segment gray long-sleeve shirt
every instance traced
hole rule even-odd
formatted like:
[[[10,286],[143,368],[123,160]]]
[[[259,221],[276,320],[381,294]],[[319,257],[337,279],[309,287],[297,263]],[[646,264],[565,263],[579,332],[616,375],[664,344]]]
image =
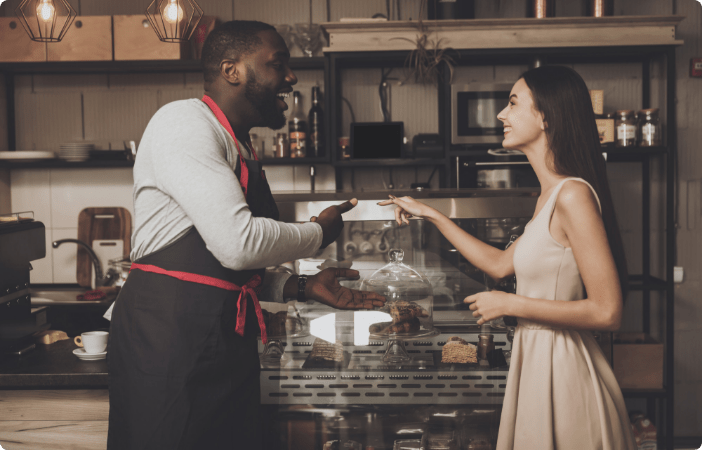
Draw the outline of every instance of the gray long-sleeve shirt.
[[[319,250],[322,240],[321,226],[315,223],[289,224],[266,218],[253,217],[234,171],[238,163],[238,154],[234,141],[205,103],[198,99],[189,99],[170,103],[159,109],[149,122],[140,143],[134,167],[134,194],[135,230],[132,237],[131,260],[136,260],[162,248],[181,237],[193,226],[199,231],[209,250],[225,267],[236,270],[270,267],[289,261],[312,256]],[[267,301],[282,301],[282,288],[289,275],[281,273],[268,272],[260,299]],[[253,156],[241,141],[239,146],[245,159]]]

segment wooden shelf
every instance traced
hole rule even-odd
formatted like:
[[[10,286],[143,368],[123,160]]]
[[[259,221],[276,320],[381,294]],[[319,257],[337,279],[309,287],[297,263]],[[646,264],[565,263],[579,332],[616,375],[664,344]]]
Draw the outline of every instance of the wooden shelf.
[[[12,161],[10,160],[0,161],[0,167],[13,169],[44,168],[51,168],[53,169],[64,168],[129,168],[133,167],[134,162],[125,160],[102,160],[98,159],[76,162],[68,161],[60,159],[44,159],[46,160],[23,161]],[[270,159],[262,159],[261,161],[263,166],[296,165],[331,164],[330,158],[321,157],[319,158],[292,158]]]
[[[140,60],[138,61],[81,61],[59,62],[30,62],[0,63],[0,72],[16,74],[31,74],[35,73],[52,74],[99,73],[161,73],[184,72],[202,72],[200,60]],[[290,67],[295,70],[325,70],[325,57],[313,57],[307,58],[297,57],[290,60]]]
[[[331,164],[330,158],[326,157],[309,157],[307,158],[272,158],[262,159],[261,161],[263,166],[270,165],[268,166],[277,165],[302,165],[325,164]]]
[[[661,389],[622,389],[623,396],[626,398],[665,398],[667,393],[665,388]]]
[[[511,19],[425,20],[424,25],[430,42],[439,42],[441,48],[462,49],[480,49],[576,47],[672,45],[682,45],[682,41],[675,39],[675,28],[685,16],[611,16],[602,18],[584,17],[561,17],[538,19],[515,18]],[[389,21],[385,22],[335,22],[322,24],[330,46],[324,48],[324,52],[354,52],[409,51],[415,49],[418,30],[418,21]]]
[[[628,279],[629,281],[629,286],[630,290],[635,291],[647,290],[664,291],[667,289],[667,285],[666,281],[656,277],[650,276],[648,278],[648,282],[644,283],[643,279],[643,275],[629,275]]]
[[[667,152],[667,147],[663,146],[639,147],[641,146],[628,147],[624,148],[615,146],[611,144],[601,145],[602,152],[611,155],[629,155],[652,154],[663,154]],[[450,150],[450,156],[478,156],[486,154],[487,148],[482,149],[478,148],[461,148],[458,145],[456,148]]]
[[[130,168],[134,165],[132,161],[122,160],[103,160],[99,159],[73,162],[60,159],[44,159],[46,160],[24,161],[0,161],[0,167],[15,169],[27,169],[51,168],[53,169],[62,168]]]
[[[390,159],[377,159],[341,160],[334,162],[334,167],[382,167],[405,166],[428,166],[445,165],[446,163],[445,159],[429,159],[431,158],[413,159],[394,158]]]

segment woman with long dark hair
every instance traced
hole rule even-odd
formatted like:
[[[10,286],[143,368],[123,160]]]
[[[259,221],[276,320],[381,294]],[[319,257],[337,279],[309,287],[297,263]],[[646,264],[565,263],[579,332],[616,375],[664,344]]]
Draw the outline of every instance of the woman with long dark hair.
[[[433,223],[466,259],[493,278],[499,279],[516,274],[517,294],[495,291],[479,293],[465,298],[479,324],[508,315],[518,317],[497,445],[497,450],[522,449],[546,450],[553,449],[623,450],[636,448],[622,394],[611,368],[590,331],[597,330],[619,329],[627,286],[626,262],[606,176],[606,170],[588,90],[582,78],[572,69],[560,66],[545,66],[525,72],[512,88],[508,106],[497,116],[505,125],[503,147],[523,151],[540,181],[541,191],[533,217],[516,243],[503,251],[482,242],[464,231],[441,213],[409,197],[391,198],[380,205],[396,204],[395,217],[400,225],[413,216],[426,219]]]

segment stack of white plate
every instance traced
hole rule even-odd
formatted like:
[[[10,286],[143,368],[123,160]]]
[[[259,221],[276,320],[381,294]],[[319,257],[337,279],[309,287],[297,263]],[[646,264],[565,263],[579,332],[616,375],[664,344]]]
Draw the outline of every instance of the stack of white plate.
[[[59,157],[66,160],[71,161],[86,161],[89,157],[89,152],[94,149],[94,144],[81,142],[76,142],[74,143],[69,143],[61,144],[60,147]]]

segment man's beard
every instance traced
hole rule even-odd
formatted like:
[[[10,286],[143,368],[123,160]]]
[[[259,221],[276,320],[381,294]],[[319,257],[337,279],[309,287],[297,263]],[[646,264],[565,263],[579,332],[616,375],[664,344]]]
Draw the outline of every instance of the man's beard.
[[[278,97],[276,93],[266,89],[257,82],[253,68],[247,66],[247,81],[245,85],[245,96],[251,103],[259,114],[262,120],[261,126],[270,128],[276,130],[282,128],[286,123],[286,117],[283,111],[279,109],[277,102]]]

